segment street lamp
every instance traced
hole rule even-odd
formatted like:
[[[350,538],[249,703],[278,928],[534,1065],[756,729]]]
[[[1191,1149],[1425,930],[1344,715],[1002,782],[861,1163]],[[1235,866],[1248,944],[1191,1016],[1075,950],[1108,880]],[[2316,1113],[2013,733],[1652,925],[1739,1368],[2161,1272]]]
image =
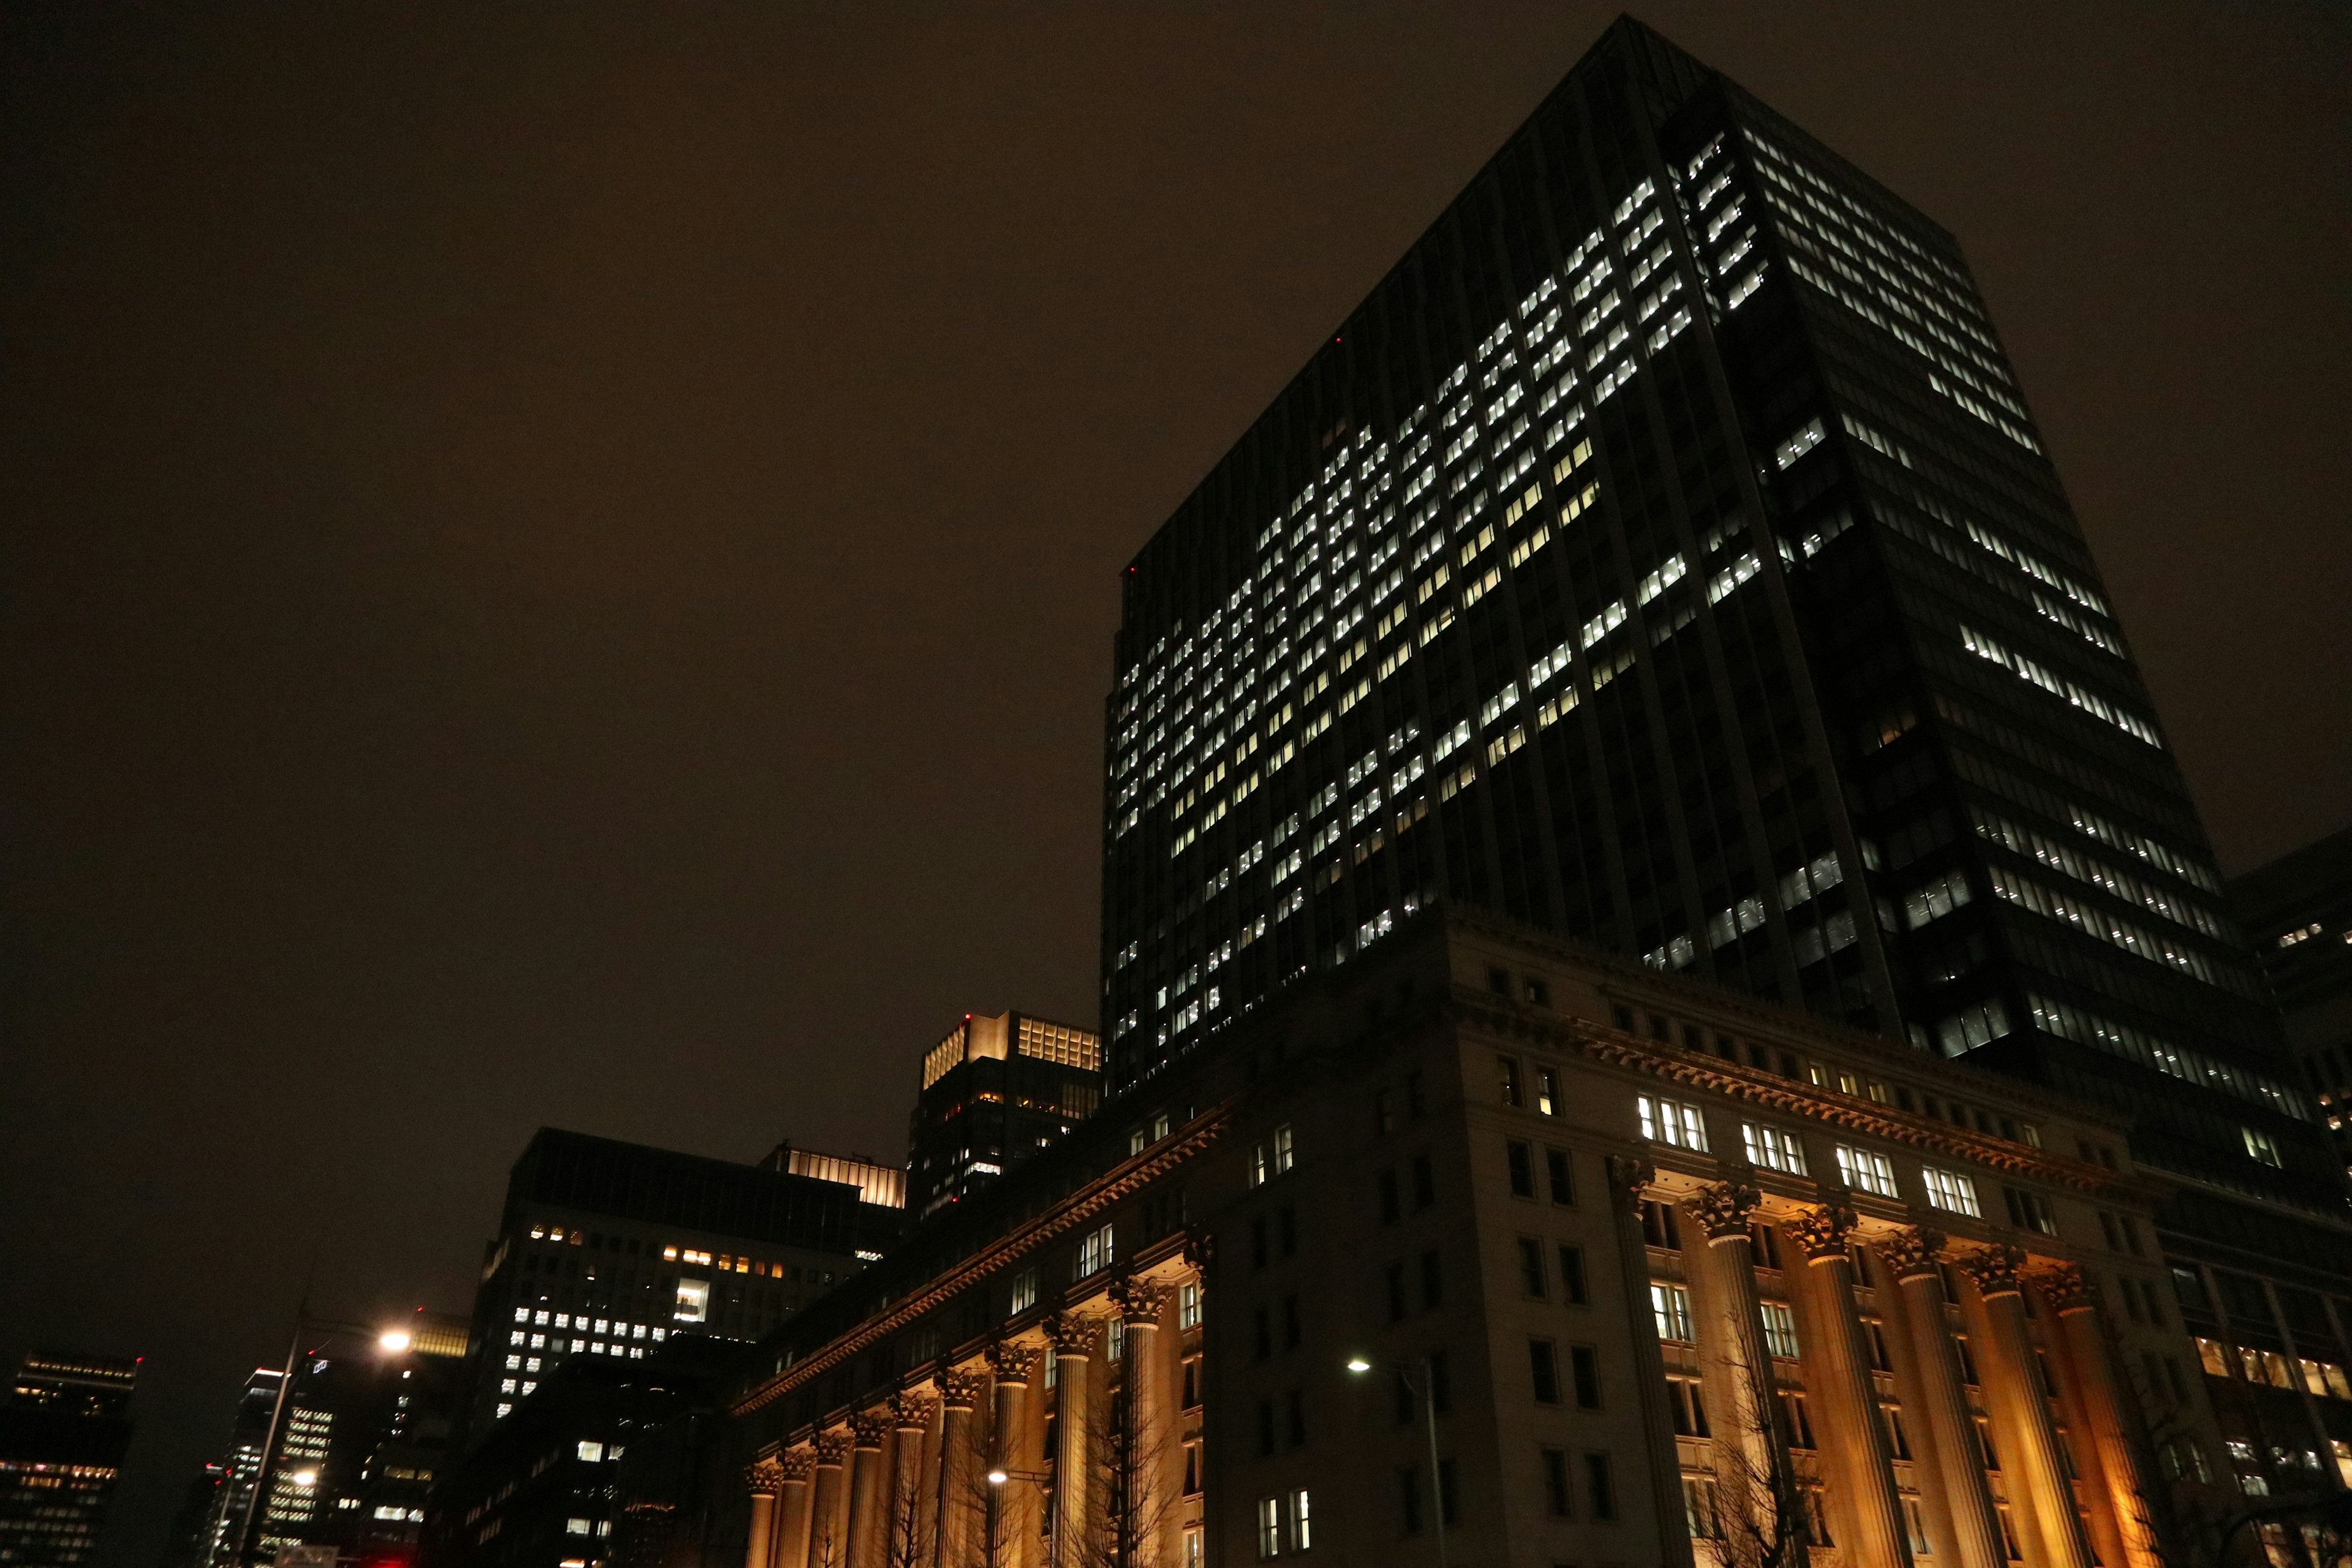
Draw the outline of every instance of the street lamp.
[[[1050,1472],[1043,1470],[1024,1470],[999,1463],[991,1465],[984,1477],[988,1486],[985,1528],[986,1536],[984,1563],[992,1566],[998,1560],[999,1506],[1003,1489],[1013,1479],[1039,1484],[1051,1479]]]
[[[277,1453],[284,1415],[305,1340],[314,1333],[323,1337],[345,1334],[371,1337],[381,1351],[394,1356],[409,1351],[414,1340],[409,1331],[310,1317],[306,1308],[299,1311],[257,1468],[238,1544],[236,1563],[248,1563],[257,1556],[257,1531]],[[287,1479],[306,1489],[318,1484],[320,1472],[309,1468],[290,1474]]]
[[[1424,1414],[1430,1468],[1433,1520],[1436,1534],[1438,1568],[1448,1568],[1444,1500],[1440,1479],[1436,1425],[1433,1397],[1434,1373],[1432,1359],[1424,1356],[1418,1364],[1419,1381],[1417,1385],[1412,1363],[1391,1363],[1389,1368],[1407,1391],[1420,1399]],[[1359,1376],[1375,1370],[1378,1363],[1360,1353],[1349,1356],[1344,1370]]]

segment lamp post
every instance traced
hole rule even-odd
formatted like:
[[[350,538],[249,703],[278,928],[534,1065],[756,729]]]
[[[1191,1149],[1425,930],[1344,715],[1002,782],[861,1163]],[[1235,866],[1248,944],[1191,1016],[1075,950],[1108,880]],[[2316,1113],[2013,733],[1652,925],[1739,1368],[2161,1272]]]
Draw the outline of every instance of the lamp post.
[[[1438,1568],[1448,1568],[1444,1498],[1440,1477],[1434,1402],[1434,1368],[1430,1357],[1423,1357],[1419,1363],[1420,1381],[1417,1387],[1412,1364],[1402,1363],[1389,1363],[1389,1368],[1406,1389],[1419,1398],[1423,1405],[1429,1456],[1433,1523],[1436,1534]],[[1374,1371],[1377,1363],[1361,1354],[1352,1355],[1344,1366],[1349,1373],[1359,1375]]]
[[[1050,1471],[1026,1470],[992,1463],[984,1477],[989,1488],[986,1523],[986,1543],[983,1568],[996,1568],[998,1543],[999,1500],[1003,1487],[1015,1479],[1039,1484],[1051,1479]]]
[[[310,1317],[306,1309],[299,1311],[255,1474],[253,1487],[240,1532],[236,1562],[242,1566],[257,1558],[257,1534],[265,1494],[268,1489],[291,1386],[308,1339],[345,1333],[372,1337],[380,1350],[393,1355],[406,1352],[414,1341],[407,1331]],[[306,1468],[289,1479],[306,1488],[317,1485],[320,1474],[314,1468]]]

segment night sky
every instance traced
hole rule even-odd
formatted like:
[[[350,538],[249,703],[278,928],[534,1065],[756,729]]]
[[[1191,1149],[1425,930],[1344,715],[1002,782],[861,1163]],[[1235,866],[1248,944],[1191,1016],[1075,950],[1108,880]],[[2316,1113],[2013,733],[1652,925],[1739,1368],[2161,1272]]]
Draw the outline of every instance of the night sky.
[[[314,1247],[320,1310],[465,1310],[509,1163],[541,1122],[748,1161],[781,1139],[899,1159],[918,1058],[967,1008],[1095,1020],[1100,731],[1118,569],[1611,19],[1596,5],[842,7],[534,5],[434,17],[391,6],[9,7],[0,26],[0,1350],[50,1344],[146,1355],[140,1434],[105,1568],[151,1568],[186,1477],[221,1445],[244,1371],[278,1351]],[[2336,5],[2130,4],[1939,7],[1657,5],[1643,14],[1951,227],[1969,253],[2229,870],[2244,869],[2352,816],[2350,549],[2352,12]]]

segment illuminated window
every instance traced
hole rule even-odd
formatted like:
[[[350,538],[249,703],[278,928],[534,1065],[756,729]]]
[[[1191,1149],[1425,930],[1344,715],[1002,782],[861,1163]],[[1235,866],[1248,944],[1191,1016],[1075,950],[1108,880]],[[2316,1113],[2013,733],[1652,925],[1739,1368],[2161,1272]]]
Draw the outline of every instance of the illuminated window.
[[[1775,1357],[1795,1358],[1799,1353],[1798,1342],[1791,1309],[1784,1303],[1768,1301],[1759,1303],[1759,1312],[1769,1353]]]
[[[1897,1190],[1892,1164],[1883,1154],[1839,1144],[1834,1151],[1841,1175],[1848,1186],[1883,1196],[1895,1197]]]
[[[1974,1217],[1981,1217],[1980,1205],[1973,1180],[1966,1174],[1927,1166],[1922,1173],[1930,1205],[1934,1207]]]
[[[1749,1161],[1759,1166],[1785,1173],[1803,1176],[1808,1172],[1802,1147],[1794,1134],[1784,1130],[1751,1123],[1743,1123],[1741,1131],[1744,1149]]]
[[[1697,1106],[1643,1095],[1636,1100],[1643,1138],[1703,1152],[1708,1149],[1704,1123]]]
[[[1681,1343],[1695,1342],[1688,1291],[1683,1286],[1654,1280],[1649,1288],[1657,1333],[1661,1341]]]
[[[582,1440],[577,1445],[577,1456],[581,1460],[593,1463],[601,1462],[604,1458],[604,1445],[600,1442],[590,1440]]]
[[[1082,1242],[1076,1263],[1076,1277],[1081,1279],[1088,1277],[1109,1267],[1113,1259],[1114,1243],[1114,1226],[1107,1224],[1086,1237]]]

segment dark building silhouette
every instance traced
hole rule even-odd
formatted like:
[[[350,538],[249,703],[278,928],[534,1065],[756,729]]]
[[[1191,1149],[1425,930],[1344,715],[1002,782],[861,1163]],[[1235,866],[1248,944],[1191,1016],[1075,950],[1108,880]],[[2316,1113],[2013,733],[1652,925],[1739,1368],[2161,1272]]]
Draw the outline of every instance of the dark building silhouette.
[[[1103,958],[1112,1089],[1138,1082],[1297,977],[1339,965],[1407,914],[1439,900],[1475,906],[2088,1100],[2134,1125],[2144,1155],[2179,1179],[2164,1217],[2169,1241],[2217,1264],[2295,1258],[2333,1278],[2352,1268],[2342,1173],[2223,896],[2206,834],[1961,248],[1946,230],[1727,79],[1626,18],[1575,68],[1354,311],[1127,567],[1107,719]]]
[[[1091,1031],[1010,1012],[993,1016],[968,1015],[924,1059],[921,1089],[910,1121],[910,1208],[919,1219],[997,1179],[1007,1168],[1050,1146],[1092,1112],[1101,1097],[1100,1037]]]
[[[42,1352],[23,1358],[0,1411],[0,1562],[11,1568],[66,1568],[91,1561],[131,1436],[131,1405],[139,1368],[135,1360],[72,1353]]]
[[[2229,892],[2285,1017],[2287,1041],[2322,1109],[2340,1158],[2352,1166],[2352,828],[2347,828],[2230,881]]]
[[[745,1164],[541,1128],[513,1168],[497,1238],[488,1243],[474,1314],[474,1377],[467,1438],[472,1444],[531,1396],[557,1366],[580,1354],[641,1363],[680,1331],[751,1341],[887,1248],[904,1224],[902,1171],[782,1145],[761,1165]]]

